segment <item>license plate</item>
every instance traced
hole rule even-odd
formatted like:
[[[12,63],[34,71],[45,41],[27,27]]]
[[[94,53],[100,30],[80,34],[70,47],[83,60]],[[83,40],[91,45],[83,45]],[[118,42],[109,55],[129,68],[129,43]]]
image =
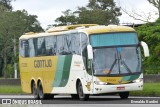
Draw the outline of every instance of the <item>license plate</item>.
[[[117,90],[125,90],[125,89],[124,85],[123,87],[117,87]]]

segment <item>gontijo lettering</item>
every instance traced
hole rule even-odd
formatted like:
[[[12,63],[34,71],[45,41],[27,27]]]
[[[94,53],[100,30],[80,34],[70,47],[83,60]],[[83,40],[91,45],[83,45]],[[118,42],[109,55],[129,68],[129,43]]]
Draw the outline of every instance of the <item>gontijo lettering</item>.
[[[34,67],[37,68],[41,68],[52,67],[52,60],[50,59],[46,60],[34,60]]]

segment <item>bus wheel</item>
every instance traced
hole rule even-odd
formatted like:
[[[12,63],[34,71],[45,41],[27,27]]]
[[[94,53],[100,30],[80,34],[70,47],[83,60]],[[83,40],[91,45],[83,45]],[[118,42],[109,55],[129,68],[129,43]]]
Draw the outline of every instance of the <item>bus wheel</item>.
[[[129,92],[120,92],[119,95],[121,99],[127,99],[129,95]]]
[[[83,92],[83,88],[81,82],[79,82],[78,85],[78,89],[77,90],[79,98],[81,101],[85,101],[89,99],[89,95],[88,94],[84,94]]]
[[[47,96],[43,93],[43,89],[42,84],[43,83],[39,82],[38,87],[38,94],[40,99],[45,99],[46,97]]]
[[[36,85],[33,81],[32,86],[32,94],[33,94],[35,99],[38,99],[39,97],[36,86]]]
[[[40,99],[51,99],[55,96],[52,94],[44,94],[43,91],[42,83],[40,82],[39,81],[38,88],[38,94]]]

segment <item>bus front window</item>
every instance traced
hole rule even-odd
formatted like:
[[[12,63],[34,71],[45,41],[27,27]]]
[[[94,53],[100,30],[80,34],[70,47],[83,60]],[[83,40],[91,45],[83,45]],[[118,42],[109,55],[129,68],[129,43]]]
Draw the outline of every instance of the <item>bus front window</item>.
[[[136,33],[116,33],[112,34],[107,34],[91,35],[90,38],[91,45],[93,46],[94,57],[93,60],[93,66],[94,74],[97,75],[118,75],[129,74],[140,73],[141,71],[141,61],[140,48],[138,44],[138,41]]]

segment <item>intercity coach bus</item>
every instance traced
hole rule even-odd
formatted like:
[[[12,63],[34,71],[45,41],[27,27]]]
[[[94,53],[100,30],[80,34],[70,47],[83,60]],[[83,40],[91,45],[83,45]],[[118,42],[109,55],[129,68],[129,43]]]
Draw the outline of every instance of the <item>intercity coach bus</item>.
[[[116,93],[119,94],[120,98],[125,99],[129,97],[129,91],[142,90],[143,88],[143,73],[141,69],[142,68],[140,47],[142,46],[145,57],[149,56],[149,50],[147,45],[144,41],[140,42],[138,40],[136,31],[133,28],[125,26],[111,25],[105,26],[93,24],[80,24],[78,25],[74,25],[54,27],[43,33],[35,33],[31,32],[21,36],[19,39],[19,58],[20,74],[22,90],[27,93],[32,93],[36,99],[39,98],[41,99],[52,98],[56,95],[61,94],[69,94],[72,98],[76,98],[82,100],[88,100],[90,95],[100,95],[112,93]]]

